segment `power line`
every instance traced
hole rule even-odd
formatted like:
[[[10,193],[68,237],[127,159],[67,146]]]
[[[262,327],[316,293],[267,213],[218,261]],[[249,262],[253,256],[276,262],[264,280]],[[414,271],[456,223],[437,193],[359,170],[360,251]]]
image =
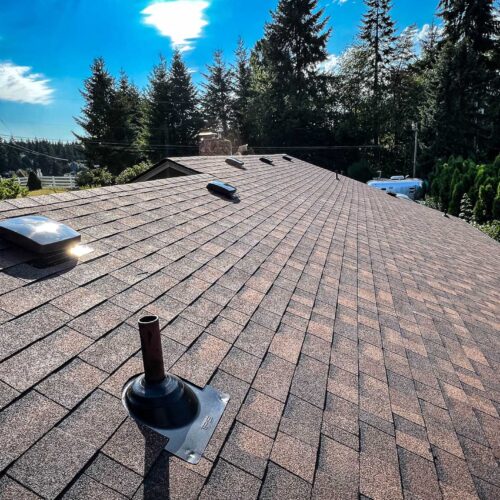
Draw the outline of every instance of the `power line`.
[[[113,142],[109,141],[88,140],[84,140],[84,143],[110,148],[123,149],[139,151],[152,151],[159,148],[184,148],[189,149],[198,148],[198,145],[170,144],[148,144],[147,147],[140,147],[130,143]],[[250,146],[254,150],[266,150],[270,149],[275,150],[333,150],[362,149],[379,149],[384,147],[380,145],[343,145],[327,146],[323,145],[309,146],[271,146]],[[28,137],[14,136],[14,137],[32,140],[44,140],[34,137]],[[84,145],[77,142],[72,142],[68,144],[84,147]],[[0,134],[0,136],[4,136],[9,137],[5,134]],[[5,141],[4,144],[9,145]]]
[[[18,145],[15,142],[14,144],[8,143],[3,143],[8,147],[18,150],[22,152],[45,157],[55,160],[61,161],[69,163],[72,160],[57,157],[38,152]]]
[[[11,133],[11,140],[9,143],[3,142],[6,146],[20,151],[26,153],[47,157],[54,160],[61,161],[68,163],[70,162],[70,160],[56,157],[35,151],[25,147],[18,144],[13,139],[14,136]],[[12,132],[8,126],[0,116],[0,121],[9,132]],[[5,134],[0,134],[3,135]]]

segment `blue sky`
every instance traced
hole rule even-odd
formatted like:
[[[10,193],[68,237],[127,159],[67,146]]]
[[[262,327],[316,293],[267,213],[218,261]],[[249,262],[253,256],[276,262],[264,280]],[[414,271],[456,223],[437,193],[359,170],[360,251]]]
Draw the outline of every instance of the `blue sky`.
[[[65,140],[72,139],[71,130],[77,130],[73,117],[79,114],[82,101],[78,90],[89,73],[89,65],[94,57],[103,55],[111,72],[117,74],[122,67],[135,83],[141,87],[146,84],[148,74],[162,52],[168,59],[174,46],[181,49],[196,83],[200,82],[206,64],[210,61],[214,50],[223,49],[230,63],[238,37],[242,36],[249,47],[262,36],[264,23],[270,18],[269,12],[276,7],[277,0],[2,0],[0,23],[0,134]],[[333,33],[328,46],[332,61],[355,39],[364,7],[363,0],[319,0],[329,17]],[[421,29],[433,20],[438,0],[394,0],[393,15],[400,31],[413,23]]]

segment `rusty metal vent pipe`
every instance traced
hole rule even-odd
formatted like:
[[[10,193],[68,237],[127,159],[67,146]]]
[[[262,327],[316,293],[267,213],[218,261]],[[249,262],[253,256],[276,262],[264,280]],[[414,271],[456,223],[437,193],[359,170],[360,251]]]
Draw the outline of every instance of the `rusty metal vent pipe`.
[[[132,379],[124,386],[122,402],[132,418],[169,439],[165,449],[178,457],[191,463],[198,463],[207,444],[212,435],[229,399],[228,395],[220,393],[209,386],[201,389],[169,373],[165,373],[159,321],[158,316],[145,316],[138,320],[144,369],[144,373]]]

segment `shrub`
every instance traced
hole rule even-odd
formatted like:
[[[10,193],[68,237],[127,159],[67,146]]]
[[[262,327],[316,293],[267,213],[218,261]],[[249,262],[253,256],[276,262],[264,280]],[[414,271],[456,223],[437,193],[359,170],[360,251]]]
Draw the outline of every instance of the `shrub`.
[[[427,195],[423,201],[419,202],[421,204],[427,207],[438,210],[442,210],[441,209],[438,198],[428,195]]]
[[[373,173],[370,168],[370,167],[366,161],[359,161],[349,166],[347,170],[347,176],[351,178],[359,181],[365,183],[373,178]]]
[[[473,223],[472,225],[495,240],[500,242],[500,220],[494,220],[485,224],[481,224]]]
[[[472,204],[468,195],[465,193],[462,198],[460,206],[460,210],[459,217],[469,223],[470,223],[473,217],[473,213]]]
[[[19,196],[23,197],[28,194],[28,190],[24,187],[20,186],[16,179],[0,179],[0,200],[11,199],[17,198]]]
[[[499,181],[497,188],[497,192],[495,198],[493,202],[493,206],[492,211],[494,221],[495,220],[500,220],[500,183]]]
[[[31,191],[38,190],[42,188],[42,186],[41,181],[33,170],[30,170],[28,176],[27,184],[27,188]]]
[[[114,184],[114,180],[113,176],[106,167],[101,168],[85,169],[78,173],[76,180],[78,186],[83,187],[95,187],[108,186]]]
[[[474,210],[474,220],[479,223],[500,219],[500,193],[497,188],[500,181],[500,155],[495,161],[489,164],[478,164],[474,161],[451,157],[447,162],[443,162],[438,164],[431,176],[431,195],[437,199],[442,210],[446,210],[453,215],[458,215],[461,211],[460,203],[466,193]]]
[[[144,172],[151,168],[151,163],[145,161],[135,165],[127,168],[119,174],[116,178],[116,184],[125,184],[130,182]]]

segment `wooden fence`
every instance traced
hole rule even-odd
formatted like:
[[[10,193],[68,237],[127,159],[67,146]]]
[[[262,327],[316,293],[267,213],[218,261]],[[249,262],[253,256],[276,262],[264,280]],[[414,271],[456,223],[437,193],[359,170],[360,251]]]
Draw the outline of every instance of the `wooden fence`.
[[[42,188],[48,188],[52,187],[54,188],[69,189],[73,189],[78,187],[76,181],[76,176],[42,176],[40,177]],[[16,177],[17,180],[21,186],[27,186],[28,177]]]

